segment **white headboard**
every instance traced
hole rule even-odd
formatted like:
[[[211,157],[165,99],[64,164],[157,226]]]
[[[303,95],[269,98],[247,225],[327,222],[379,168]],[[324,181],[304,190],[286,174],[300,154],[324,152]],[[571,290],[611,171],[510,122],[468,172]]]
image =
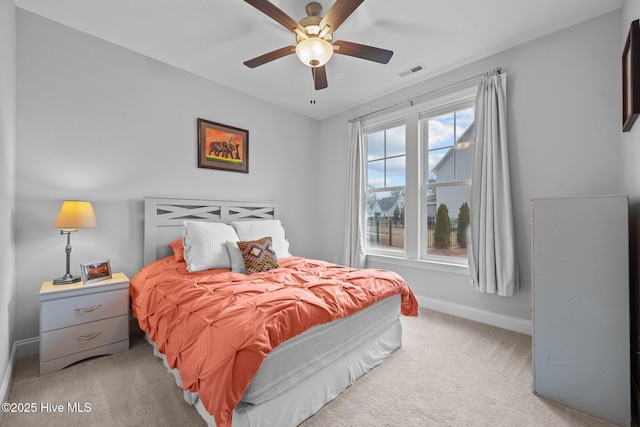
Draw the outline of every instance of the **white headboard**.
[[[250,202],[171,198],[145,197],[144,249],[144,265],[171,254],[170,242],[181,237],[183,221],[188,220],[219,222],[229,222],[238,220],[261,219],[279,219],[279,205],[274,202]]]

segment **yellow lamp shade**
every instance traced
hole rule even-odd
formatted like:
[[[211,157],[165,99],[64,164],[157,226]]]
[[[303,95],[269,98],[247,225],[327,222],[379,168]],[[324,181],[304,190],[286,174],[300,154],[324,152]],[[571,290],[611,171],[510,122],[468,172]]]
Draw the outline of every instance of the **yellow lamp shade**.
[[[64,201],[52,228],[55,228],[65,230],[76,230],[79,228],[99,227],[91,202],[85,201]]]

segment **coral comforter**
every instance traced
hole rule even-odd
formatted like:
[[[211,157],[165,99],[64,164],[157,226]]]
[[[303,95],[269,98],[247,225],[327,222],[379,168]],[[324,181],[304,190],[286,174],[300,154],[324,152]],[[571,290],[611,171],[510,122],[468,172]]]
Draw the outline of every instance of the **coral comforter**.
[[[401,311],[403,315],[418,316],[418,306],[415,296],[401,277],[390,271],[367,269],[355,269],[298,257],[279,259],[280,267],[269,271],[250,275],[234,273],[229,270],[213,270],[191,273],[186,270],[186,264],[170,256],[149,264],[132,278],[130,289],[133,313],[141,326],[165,356],[170,367],[178,369],[185,389],[198,393],[204,406],[213,416],[218,427],[230,426],[233,409],[237,405],[263,360],[274,347],[314,326],[350,315],[392,295],[401,294]]]

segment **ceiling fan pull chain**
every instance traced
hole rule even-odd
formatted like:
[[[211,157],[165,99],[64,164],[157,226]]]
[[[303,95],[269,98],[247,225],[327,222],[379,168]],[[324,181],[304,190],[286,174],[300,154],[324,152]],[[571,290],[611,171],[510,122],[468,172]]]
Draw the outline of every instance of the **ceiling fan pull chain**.
[[[312,85],[310,91],[310,104],[315,104],[316,102],[314,98],[315,87],[316,69],[314,68],[312,68],[312,77],[313,77],[312,81]]]

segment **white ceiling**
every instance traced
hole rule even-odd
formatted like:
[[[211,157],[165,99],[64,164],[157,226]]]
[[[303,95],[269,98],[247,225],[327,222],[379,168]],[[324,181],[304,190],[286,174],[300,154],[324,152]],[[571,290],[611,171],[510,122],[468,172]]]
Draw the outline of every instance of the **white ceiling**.
[[[313,118],[322,119],[385,94],[514,46],[620,8],[624,0],[365,0],[334,34],[334,40],[345,40],[392,50],[395,56],[385,65],[337,54],[326,65],[329,88],[319,91],[313,91],[311,71],[292,54],[251,70],[243,65],[244,61],[284,46],[295,44],[294,35],[244,1],[239,0],[15,0],[17,6],[92,35]],[[271,0],[296,21],[304,17],[307,0]],[[402,79],[398,74],[421,62],[427,69]],[[334,0],[319,0],[326,12]]]

